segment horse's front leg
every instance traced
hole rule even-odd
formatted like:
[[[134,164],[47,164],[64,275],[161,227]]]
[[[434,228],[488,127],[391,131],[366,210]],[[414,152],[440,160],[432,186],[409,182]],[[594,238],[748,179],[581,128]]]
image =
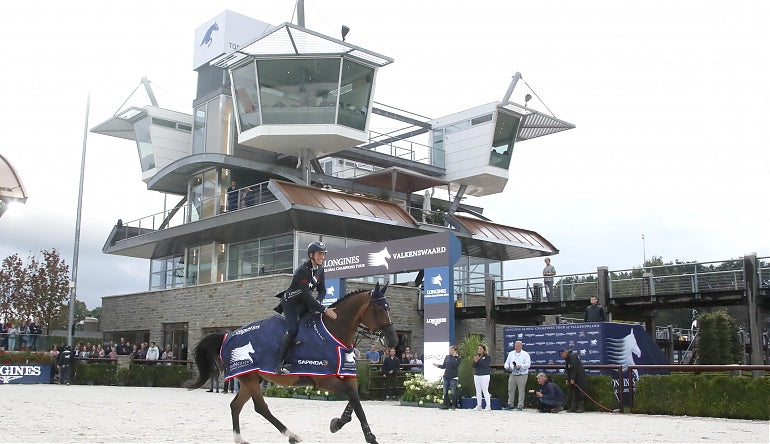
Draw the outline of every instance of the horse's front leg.
[[[371,431],[369,426],[364,412],[357,394],[356,392],[353,397],[349,397],[349,405],[352,404],[354,410],[358,419],[359,419],[364,436],[367,443],[372,444],[377,444],[376,437]]]
[[[351,402],[348,402],[340,418],[333,418],[330,425],[330,432],[334,433],[341,429],[344,425],[351,421],[352,414],[353,410],[353,406]]]

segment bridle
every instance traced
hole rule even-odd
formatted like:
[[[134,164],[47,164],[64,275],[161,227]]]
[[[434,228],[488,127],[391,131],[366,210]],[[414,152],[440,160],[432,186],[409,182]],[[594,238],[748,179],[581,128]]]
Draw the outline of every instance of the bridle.
[[[393,324],[390,318],[387,301],[384,295],[374,296],[373,291],[369,291],[371,300],[367,309],[375,310],[375,305],[379,305],[383,306],[388,314],[388,318],[389,322],[376,330],[371,330],[363,324],[359,324],[357,327],[353,346],[356,347],[358,343],[361,339],[366,339],[370,341],[375,340],[383,344],[384,329],[391,327]]]

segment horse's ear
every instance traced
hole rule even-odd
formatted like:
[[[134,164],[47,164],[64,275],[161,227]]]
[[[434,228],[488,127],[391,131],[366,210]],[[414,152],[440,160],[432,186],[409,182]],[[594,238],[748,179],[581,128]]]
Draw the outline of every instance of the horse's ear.
[[[390,282],[386,282],[381,291],[381,294],[384,295],[388,287],[389,283]]]
[[[378,296],[380,293],[380,286],[379,282],[377,282],[374,289],[373,290],[371,294],[374,296]]]

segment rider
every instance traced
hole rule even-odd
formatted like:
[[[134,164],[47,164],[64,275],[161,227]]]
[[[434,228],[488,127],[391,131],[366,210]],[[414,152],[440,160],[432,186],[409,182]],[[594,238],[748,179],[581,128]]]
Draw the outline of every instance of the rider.
[[[323,265],[328,250],[323,242],[313,242],[308,245],[307,254],[309,259],[295,271],[290,287],[281,294],[281,306],[285,319],[285,325],[286,331],[281,340],[279,355],[279,363],[276,373],[289,373],[289,364],[286,360],[289,350],[298,331],[299,320],[306,312],[322,312],[332,319],[338,319],[334,308],[326,308],[320,302],[324,299],[326,292]],[[318,296],[315,300],[312,295],[313,290],[317,290]]]

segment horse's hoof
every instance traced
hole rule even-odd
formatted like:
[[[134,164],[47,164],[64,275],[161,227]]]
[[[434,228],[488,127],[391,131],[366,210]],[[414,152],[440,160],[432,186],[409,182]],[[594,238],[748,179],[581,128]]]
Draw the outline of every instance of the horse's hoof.
[[[289,441],[290,444],[296,444],[299,442],[294,438],[290,438]]]
[[[378,444],[376,440],[376,436],[371,433],[370,433],[365,436],[365,438],[367,443],[372,444]]]
[[[330,429],[331,433],[335,433],[341,429],[342,425],[339,424],[340,422],[339,418],[333,418],[330,423]]]

